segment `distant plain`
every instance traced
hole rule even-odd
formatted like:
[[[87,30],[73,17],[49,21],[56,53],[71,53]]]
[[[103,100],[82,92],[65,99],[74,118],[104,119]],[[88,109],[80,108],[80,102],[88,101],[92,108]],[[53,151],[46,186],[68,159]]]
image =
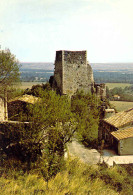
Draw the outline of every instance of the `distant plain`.
[[[130,83],[133,83],[133,63],[90,63],[94,72],[94,74],[95,82],[102,83],[102,82],[107,84],[105,85],[110,89],[114,89],[112,88],[119,87],[124,88],[131,85]],[[48,81],[50,76],[53,75],[54,67],[54,63],[50,62],[37,62],[33,63],[29,62],[22,62],[21,65],[22,81],[20,85],[15,86],[16,89],[16,87],[24,90],[28,88],[30,88],[34,85],[45,83]],[[110,101],[110,103],[116,107],[117,111],[121,111],[129,109],[129,108],[133,107],[133,102],[119,101]],[[42,77],[43,79],[41,83],[41,81]],[[38,78],[38,82],[36,81]],[[29,82],[25,82],[28,81],[29,79]],[[25,79],[29,78],[28,79],[28,80]],[[127,81],[125,82],[122,81]]]
[[[133,102],[119,101],[110,101],[111,105],[113,105],[116,109],[118,112],[127,110],[131,108],[133,108]]]
[[[29,88],[29,89],[34,85],[40,84],[41,85],[43,83],[45,84],[47,82],[22,82],[20,84],[16,85],[14,85],[14,88],[25,89]]]
[[[112,89],[116,87],[120,87],[123,88],[131,86],[131,84],[127,83],[106,83],[106,86],[110,89]]]

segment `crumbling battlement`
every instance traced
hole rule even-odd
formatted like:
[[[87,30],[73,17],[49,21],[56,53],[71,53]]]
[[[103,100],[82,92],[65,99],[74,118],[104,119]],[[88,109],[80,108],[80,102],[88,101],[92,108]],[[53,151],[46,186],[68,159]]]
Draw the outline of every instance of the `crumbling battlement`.
[[[95,92],[96,90],[96,95],[103,100],[106,98],[106,85],[103,83],[99,84],[94,84]]]
[[[76,93],[77,90],[82,90],[86,93],[94,90],[94,85],[93,72],[91,67],[87,62],[87,51],[66,51],[62,50],[60,51],[56,51],[55,68],[53,86],[53,88],[57,88],[60,94],[66,94],[70,96]]]

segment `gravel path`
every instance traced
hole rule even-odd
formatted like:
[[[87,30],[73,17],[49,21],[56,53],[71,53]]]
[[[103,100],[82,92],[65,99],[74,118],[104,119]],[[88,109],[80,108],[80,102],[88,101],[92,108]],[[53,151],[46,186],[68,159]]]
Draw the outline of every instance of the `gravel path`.
[[[68,144],[68,151],[70,155],[77,157],[82,161],[85,163],[90,164],[97,164],[100,160],[100,153],[95,149],[90,149],[86,148],[75,140],[72,141],[72,142]]]
[[[86,148],[81,144],[79,143],[75,140],[72,141],[72,142],[67,145],[68,149],[68,151],[69,155],[77,157],[82,161],[85,163],[93,165],[92,164],[102,163],[103,161],[109,166],[113,166],[114,162],[116,164],[133,164],[133,155],[121,156],[117,155],[113,150],[104,149],[102,152],[102,156],[100,156],[100,153],[95,149],[90,149]],[[67,156],[67,152],[66,155],[64,156]]]

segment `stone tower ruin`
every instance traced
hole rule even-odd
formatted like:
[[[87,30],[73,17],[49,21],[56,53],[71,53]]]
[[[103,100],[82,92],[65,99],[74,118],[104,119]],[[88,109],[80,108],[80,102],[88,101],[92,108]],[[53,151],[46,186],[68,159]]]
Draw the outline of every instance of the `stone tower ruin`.
[[[4,100],[1,96],[0,99],[0,121],[4,121],[5,117],[4,116]]]
[[[0,121],[4,121],[8,120],[8,115],[7,106],[7,102],[6,98],[0,97]]]
[[[77,90],[82,90],[86,93],[87,93],[94,90],[94,85],[93,72],[91,66],[88,64],[87,59],[87,51],[71,51],[61,50],[56,52],[55,67],[53,83],[52,84],[53,88],[56,88],[61,95],[66,94],[70,96],[71,96],[76,93]]]

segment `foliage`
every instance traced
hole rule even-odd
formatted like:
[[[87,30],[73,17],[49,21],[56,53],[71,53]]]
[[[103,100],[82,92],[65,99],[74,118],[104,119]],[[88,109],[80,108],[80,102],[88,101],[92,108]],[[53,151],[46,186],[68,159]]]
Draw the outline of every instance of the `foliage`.
[[[94,71],[94,79],[96,83],[129,83],[133,84],[133,73],[131,70],[129,74],[128,70],[127,72],[123,71],[111,71],[113,70],[104,71],[96,70],[98,71]]]
[[[27,170],[30,170],[32,166],[32,163],[36,163],[38,159],[45,163],[42,169],[43,176],[47,182],[51,177],[56,175],[59,171],[63,164],[63,160],[66,143],[70,141],[75,131],[77,130],[77,134],[80,141],[84,143],[87,146],[93,146],[93,147],[97,144],[98,132],[98,125],[100,109],[100,101],[94,96],[89,94],[85,94],[82,92],[78,92],[71,100],[66,96],[62,96],[58,95],[50,88],[49,84],[33,86],[29,92],[37,96],[41,97],[37,103],[33,105],[31,104],[27,105],[25,111],[20,112],[19,119],[18,117],[19,122],[9,123],[4,124],[2,128],[2,141],[1,148],[8,158],[12,156],[13,157],[18,159],[22,162],[27,163]],[[29,123],[22,123],[19,121],[25,121],[25,119],[28,119]]]
[[[119,95],[120,97],[121,98],[117,100],[124,101],[133,101],[133,85],[130,86],[126,86],[125,88],[117,87],[114,88],[109,90],[108,86],[107,88],[107,92],[106,90],[107,95],[107,99],[108,98],[111,100],[115,100],[114,97],[114,95]]]
[[[3,143],[2,141],[1,145],[2,151],[9,157],[14,156],[12,157],[17,158],[23,162],[27,162],[27,169],[29,170],[31,167],[31,163],[36,161],[38,159],[43,155],[45,160],[45,162],[48,172],[47,181],[53,175],[55,175],[60,169],[60,163],[64,154],[65,145],[72,137],[75,130],[74,118],[71,109],[71,103],[67,96],[61,96],[57,95],[54,91],[50,91],[44,90],[41,95],[42,99],[33,106],[31,104],[27,106],[27,111],[29,123],[18,122],[10,123],[5,123],[2,128],[1,126],[3,138],[2,136]],[[23,122],[25,116],[22,114],[18,120]]]
[[[77,132],[78,138],[84,145],[89,146],[93,146],[93,147],[97,145],[98,133],[98,125],[100,113],[100,104],[101,106],[100,100],[99,100],[93,95],[89,94],[85,94],[82,92],[77,92],[77,94],[76,95],[72,97],[72,102],[71,104],[72,108],[71,108],[73,113],[74,112],[76,115],[77,123],[78,121]]]
[[[22,96],[24,94],[24,90],[19,88],[11,87],[9,88],[8,88],[7,92],[8,98],[7,96],[8,101],[15,98],[15,97]]]
[[[19,72],[19,68],[20,66],[17,60],[13,54],[8,50],[4,50],[0,51],[0,84],[2,87],[6,87],[10,85],[16,81],[19,81],[19,76],[20,76]]]
[[[38,155],[41,155],[41,148],[40,139],[42,139],[42,133],[41,131],[37,131],[37,127],[31,123],[11,122],[5,122],[7,123],[3,123],[0,125],[1,129],[1,153],[6,154],[6,159],[8,159],[12,158],[21,160],[22,162],[26,162],[28,166],[28,170],[30,168],[30,164],[31,162],[35,162],[37,159]],[[1,157],[2,159],[2,154]]]
[[[71,112],[71,104],[69,99],[65,96],[61,96],[57,95],[54,91],[50,91],[48,92],[43,92],[43,97],[42,102],[38,103],[39,104],[34,105],[33,109],[31,109],[31,119],[32,123],[36,123],[38,125],[37,129],[44,129],[44,135],[43,133],[44,140],[40,140],[43,142],[44,146],[43,152],[44,158],[47,163],[47,171],[45,171],[49,174],[44,176],[47,176],[47,180],[51,177],[49,176],[55,175],[60,168],[60,163],[62,160],[63,155],[64,157],[64,151],[66,143],[70,140],[73,135],[74,131],[75,131],[73,114]]]
[[[116,87],[121,87],[122,89],[126,87],[128,87],[132,84],[128,83],[106,83],[106,86],[110,89],[112,89]]]
[[[111,195],[120,194],[132,194],[133,186],[133,176],[126,171],[126,169],[117,166],[109,168],[103,165],[101,166],[94,166],[86,165],[78,161],[78,159],[68,159],[65,163],[65,165],[63,169],[53,177],[49,180],[49,184],[44,178],[42,172],[42,168],[45,164],[38,164],[38,168],[32,169],[29,173],[25,172],[25,173],[21,170],[13,168],[9,170],[9,165],[5,164],[1,167],[0,174],[1,174],[0,181],[0,190],[3,195],[6,194],[58,194],[62,195],[63,194],[78,194],[76,195],[85,194],[101,194],[105,195],[107,194]],[[9,163],[11,167],[11,162],[9,162]]]
[[[39,97],[43,97],[43,93],[44,91],[48,91],[52,90],[49,83],[43,84],[43,82],[40,86],[40,84],[36,85],[33,85],[31,89],[26,89],[24,93],[25,94],[31,95]]]

